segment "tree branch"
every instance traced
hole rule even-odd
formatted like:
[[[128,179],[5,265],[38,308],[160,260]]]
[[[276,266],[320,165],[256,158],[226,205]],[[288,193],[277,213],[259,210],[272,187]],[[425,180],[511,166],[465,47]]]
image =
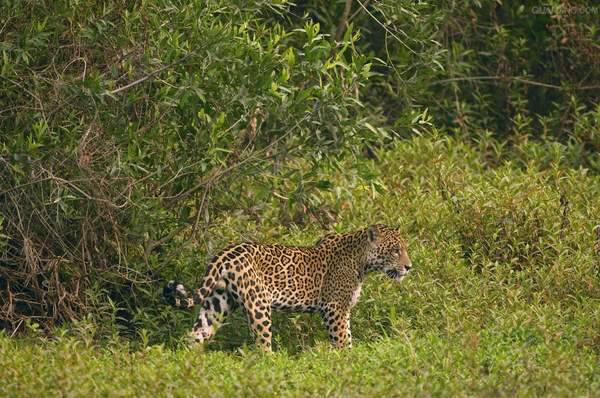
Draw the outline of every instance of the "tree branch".
[[[505,81],[515,81],[530,85],[538,86],[543,87],[561,90],[565,90],[567,88],[565,87],[531,80],[516,76],[468,76],[462,77],[450,78],[436,81],[431,83],[432,85],[437,84],[441,84],[453,82],[466,81],[483,81],[487,80],[498,81],[496,80]],[[591,86],[584,86],[572,87],[578,90],[588,90],[599,89],[600,85],[593,85]]]
[[[351,9],[352,4],[352,0],[346,0],[345,5],[344,11],[336,29],[336,41],[340,41],[343,37],[347,26],[348,19]]]
[[[190,57],[194,53],[188,53],[182,58],[167,65],[162,66],[162,67],[157,69],[134,81],[116,89],[109,91],[105,92],[105,94],[112,95],[116,94],[122,91],[126,90],[147,80],[153,77],[163,71],[177,65],[185,60]]]

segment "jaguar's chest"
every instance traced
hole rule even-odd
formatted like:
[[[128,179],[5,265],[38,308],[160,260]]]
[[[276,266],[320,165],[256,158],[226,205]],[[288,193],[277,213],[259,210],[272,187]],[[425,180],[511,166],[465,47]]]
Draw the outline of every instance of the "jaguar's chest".
[[[360,283],[357,288],[354,291],[351,297],[350,306],[351,307],[355,306],[358,301],[359,300],[362,289],[362,285]]]

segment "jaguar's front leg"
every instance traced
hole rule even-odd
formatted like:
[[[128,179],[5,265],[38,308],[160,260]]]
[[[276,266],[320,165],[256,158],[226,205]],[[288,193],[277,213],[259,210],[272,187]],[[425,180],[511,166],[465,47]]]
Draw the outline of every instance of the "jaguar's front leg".
[[[352,348],[352,340],[350,328],[350,309],[345,307],[329,306],[322,313],[325,323],[327,327],[331,343],[338,348]]]

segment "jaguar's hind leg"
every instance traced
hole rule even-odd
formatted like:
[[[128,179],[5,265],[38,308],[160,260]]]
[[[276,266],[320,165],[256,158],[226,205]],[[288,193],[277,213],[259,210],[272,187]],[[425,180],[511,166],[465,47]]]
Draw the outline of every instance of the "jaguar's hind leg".
[[[256,304],[256,309],[252,312],[248,312],[248,319],[250,327],[256,338],[256,344],[261,347],[265,352],[272,352],[272,345],[271,338],[272,340],[271,325],[272,325],[271,308],[267,301],[258,301]]]
[[[233,312],[237,306],[236,302],[233,298],[227,291],[227,286],[225,281],[219,281],[213,292],[204,301],[197,319],[189,335],[192,340],[199,343],[209,340],[216,332],[223,322],[226,316]]]
[[[271,311],[271,299],[267,292],[257,287],[251,286],[245,293],[243,303],[247,315],[249,326],[256,338],[256,344],[262,348],[265,352],[271,352],[272,348],[272,344],[271,340],[272,336],[271,329],[272,322]]]
[[[256,345],[261,347],[265,352],[272,352],[272,341],[271,343],[272,336],[271,329],[272,321],[270,305],[265,301],[258,301],[254,304],[256,305],[254,310],[247,311],[247,315],[250,328],[254,334],[256,339]]]

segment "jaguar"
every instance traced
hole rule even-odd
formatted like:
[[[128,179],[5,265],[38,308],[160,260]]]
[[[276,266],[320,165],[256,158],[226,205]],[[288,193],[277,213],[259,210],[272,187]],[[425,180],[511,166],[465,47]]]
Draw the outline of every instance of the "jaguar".
[[[381,272],[398,283],[408,274],[412,266],[405,241],[397,229],[378,223],[354,232],[327,234],[311,247],[291,247],[277,244],[243,243],[232,244],[215,255],[209,263],[201,286],[190,293],[183,284],[175,280],[169,281],[162,292],[170,303],[180,308],[189,309],[199,305],[201,309],[190,334],[191,341],[202,343],[210,339],[227,316],[239,306],[245,310],[250,328],[256,337],[256,344],[266,351],[272,351],[272,310],[318,312],[322,316],[332,343],[335,347],[351,347],[350,314],[359,298],[365,277],[372,272]]]

